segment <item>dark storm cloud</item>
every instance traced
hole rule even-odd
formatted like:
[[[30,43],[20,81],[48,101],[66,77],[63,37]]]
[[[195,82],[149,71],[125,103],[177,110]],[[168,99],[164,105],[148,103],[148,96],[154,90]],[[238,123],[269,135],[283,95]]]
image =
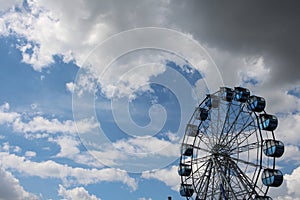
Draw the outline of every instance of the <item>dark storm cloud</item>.
[[[216,48],[222,51],[230,51],[233,55],[252,56],[264,56],[264,60],[267,67],[271,67],[271,74],[272,78],[269,84],[299,84],[300,80],[300,1],[293,0],[289,1],[272,0],[252,0],[248,1],[232,0],[195,0],[183,1],[177,0],[163,1],[141,1],[134,0],[130,1],[114,1],[99,3],[99,1],[91,1],[88,5],[90,10],[96,9],[94,13],[98,13],[97,10],[104,14],[104,18],[120,30],[124,30],[136,27],[151,26],[158,26],[174,28],[174,26],[181,31],[192,34],[194,38],[212,48]],[[222,68],[222,62],[218,65]]]
[[[236,0],[190,0],[186,1],[176,0],[159,0],[155,1],[147,0],[142,1],[138,0],[133,0],[123,1],[115,0],[107,1],[101,0],[79,1],[66,0],[64,1],[41,1],[41,4],[52,10],[56,11],[65,17],[66,25],[72,24],[69,29],[64,30],[64,27],[60,27],[63,31],[68,33],[71,28],[75,28],[74,34],[67,35],[66,38],[74,38],[68,40],[70,46],[78,49],[74,42],[90,34],[94,31],[95,24],[104,23],[107,27],[108,36],[115,33],[136,27],[157,26],[177,29],[183,32],[192,34],[194,38],[209,47],[217,49],[221,51],[229,51],[231,55],[242,56],[264,56],[264,61],[266,66],[271,68],[271,74],[272,78],[270,84],[278,83],[299,84],[300,64],[300,1],[294,0],[285,1],[275,0],[250,0],[246,1]],[[100,30],[95,34],[105,35],[105,30]],[[60,45],[62,49],[65,49],[64,45]],[[81,17],[76,18],[74,13]],[[55,48],[52,53],[57,53]],[[222,63],[217,64],[222,68]]]
[[[176,2],[172,2],[172,16],[169,16],[169,20],[182,30],[189,32],[197,39],[211,47],[226,51],[230,51],[237,54],[254,55],[263,55],[267,66],[271,67],[272,82],[280,83],[284,82],[288,82],[292,84],[299,83],[300,77],[300,1],[256,1],[201,1],[193,0],[195,1]]]

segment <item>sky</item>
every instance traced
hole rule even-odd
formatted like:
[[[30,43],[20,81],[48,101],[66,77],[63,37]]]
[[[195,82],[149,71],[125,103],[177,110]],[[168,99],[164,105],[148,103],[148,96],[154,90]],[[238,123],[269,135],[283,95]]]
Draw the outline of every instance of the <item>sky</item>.
[[[217,91],[220,86],[225,85],[230,87],[241,86],[249,88],[252,93],[264,97],[267,102],[266,111],[279,117],[279,126],[275,131],[276,137],[285,143],[285,154],[276,164],[284,174],[284,181],[281,187],[270,190],[269,195],[278,200],[300,199],[300,137],[299,133],[300,127],[300,25],[300,3],[295,0],[287,1],[226,1],[132,0],[128,1],[76,0],[53,1],[39,0],[0,0],[0,195],[0,199],[67,199],[108,200],[112,199],[161,200],[171,196],[175,199],[183,199],[179,194],[180,178],[176,172],[180,154],[179,149],[185,127],[195,108],[207,94]]]

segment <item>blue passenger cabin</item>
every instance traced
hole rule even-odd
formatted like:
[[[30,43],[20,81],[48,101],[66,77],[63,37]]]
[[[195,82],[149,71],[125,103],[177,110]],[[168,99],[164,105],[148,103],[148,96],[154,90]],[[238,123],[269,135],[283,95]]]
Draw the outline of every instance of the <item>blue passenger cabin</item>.
[[[240,87],[235,87],[234,89],[235,93],[234,100],[241,102],[243,102],[243,103],[247,101],[250,95],[250,90],[246,88]]]
[[[252,95],[253,96],[250,96],[247,103],[248,103],[247,106],[248,109],[255,112],[261,112],[265,109],[266,103],[265,99],[262,97],[260,97]]]
[[[273,157],[281,157],[283,155],[284,151],[284,146],[283,142],[275,140],[269,139],[268,139],[264,141],[263,151],[266,156]]]
[[[204,108],[199,108],[199,114],[198,118],[199,120],[204,121],[208,118],[208,110]]]
[[[192,166],[188,164],[180,163],[178,169],[178,174],[181,176],[189,176],[191,174],[192,170]]]
[[[183,144],[181,147],[181,154],[185,156],[192,156],[193,154],[193,146],[189,144]]]
[[[208,94],[207,97],[205,104],[208,108],[217,108],[219,106],[220,100],[218,96],[212,94]]]
[[[194,191],[192,184],[181,184],[180,189],[180,195],[186,197],[191,197],[193,195]]]
[[[257,196],[253,199],[256,200],[272,200],[272,198],[268,196]]]
[[[234,90],[231,88],[225,87],[221,87],[220,90],[221,94],[221,98],[225,101],[231,102],[233,100],[234,96]]]
[[[267,114],[261,114],[259,115],[260,117],[260,121],[259,125],[262,130],[273,131],[277,128],[278,122],[277,117],[273,115]]]
[[[283,175],[281,171],[280,170],[272,169],[271,169],[267,168],[269,169],[264,169],[262,176],[262,181],[264,185],[274,187],[278,187],[282,184],[283,180]]]

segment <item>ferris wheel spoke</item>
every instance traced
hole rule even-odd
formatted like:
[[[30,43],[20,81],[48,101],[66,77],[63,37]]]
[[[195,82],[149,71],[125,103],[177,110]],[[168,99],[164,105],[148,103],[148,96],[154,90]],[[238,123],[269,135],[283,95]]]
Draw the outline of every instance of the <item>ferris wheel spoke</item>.
[[[219,178],[219,186],[221,187],[222,184],[226,184],[228,186],[228,190],[233,194],[233,198],[237,200],[237,196],[236,196],[234,191],[231,185],[226,177],[223,172],[221,166],[222,166],[219,160],[215,157],[212,158],[214,165],[214,166]],[[228,196],[227,198],[225,193],[224,195],[224,190],[222,191],[223,193],[224,199],[228,199]],[[220,189],[221,191],[221,188]]]
[[[214,197],[215,189],[215,184],[216,180],[215,182],[216,178],[216,170],[214,166],[212,169],[213,173],[211,174],[213,175],[212,180],[212,190],[211,188],[212,192],[212,199]]]
[[[196,158],[191,161],[194,165],[196,163],[207,162],[208,161],[211,156],[212,155],[207,155],[207,156]]]
[[[222,136],[224,133],[224,131],[226,123],[228,123],[230,111],[231,105],[233,103],[230,102],[228,106],[226,114],[222,128],[218,142],[220,143],[222,138]]]
[[[257,130],[256,129],[254,130],[253,131],[248,133],[243,139],[243,140],[236,144],[237,147],[244,143],[247,139],[255,133],[256,133]],[[233,148],[231,147],[235,144],[233,143],[230,148]]]
[[[204,142],[207,146],[208,148],[213,145],[212,138],[211,139],[210,134],[212,134],[210,130],[209,129],[210,126],[208,125],[205,126],[205,124],[202,126],[204,130],[202,132],[201,130],[201,134],[197,135],[200,137],[200,136],[204,137],[208,139],[208,142],[203,140],[200,141]],[[198,129],[200,131],[200,128],[202,124],[199,124]],[[199,138],[201,139],[203,138]]]
[[[206,136],[204,135],[206,134],[202,134],[198,135],[199,140],[203,142],[206,146],[208,148],[210,148],[211,144],[210,139]],[[207,140],[208,138],[208,142],[204,140],[204,136]]]
[[[237,144],[237,145],[241,145],[243,143],[251,136],[255,133],[256,133],[257,129],[252,130],[254,131],[248,133],[244,139]]]
[[[193,148],[204,151],[204,152],[211,153],[211,151],[207,149],[197,146],[193,146]]]
[[[244,197],[246,196],[250,196],[251,192],[252,194],[251,183],[249,187],[249,182],[244,180],[246,179],[243,176],[239,175],[236,176],[233,178],[236,179],[237,184],[236,191],[235,190],[236,195]],[[235,170],[233,166],[232,169],[233,167],[232,171],[235,173],[239,173],[236,169]]]
[[[221,142],[222,144],[224,141],[228,136],[232,128],[233,128],[237,121],[239,117],[242,112],[244,105],[242,105],[242,106],[239,110],[239,111],[231,125],[229,129],[228,129],[226,134],[223,138]]]
[[[215,129],[215,121],[214,123],[211,119],[210,121],[210,125],[207,127],[206,127],[205,131],[205,135],[208,137],[210,145],[213,146],[216,142],[216,133],[217,131]]]
[[[230,153],[231,151],[230,155],[235,155],[233,154],[241,153],[255,149],[259,148],[260,143],[258,142],[255,142],[242,146],[237,145],[237,147],[230,149]]]
[[[258,149],[260,146],[260,142],[257,141],[257,142],[250,143],[243,146],[236,145],[238,146],[236,147],[231,149],[230,151],[231,151],[230,155],[232,155],[245,152],[250,151],[256,149]]]
[[[206,166],[206,168],[209,163],[209,160],[206,160],[204,163],[199,166],[197,166],[198,168],[193,172],[194,174],[199,172],[202,168],[202,167]]]
[[[207,197],[209,187],[211,180],[212,167],[213,169],[212,164],[210,161],[209,175],[208,173],[207,181],[206,185],[204,189],[204,199],[208,198]]]
[[[240,133],[240,132],[244,132],[244,130],[250,126],[252,122],[254,122],[253,118],[250,117],[252,116],[248,116],[248,117],[245,121],[244,117],[241,118],[239,124],[238,122],[234,128],[233,130],[232,128],[231,134],[232,132],[231,136],[235,136],[238,134],[234,134],[235,132]],[[249,119],[253,119],[252,120],[249,124]]]
[[[238,178],[231,175],[230,178],[230,183],[234,189],[234,191],[237,197],[238,195],[239,199],[242,197],[244,197],[244,188],[240,183],[240,179],[238,179]]]
[[[236,134],[225,144],[225,146],[229,145],[233,140],[237,138],[244,132],[247,127],[251,125],[254,121],[253,120],[250,122],[245,126]],[[249,137],[251,134],[246,135]]]
[[[199,193],[204,193],[205,195],[206,196],[210,181],[211,172],[212,170],[212,166],[211,162],[212,161],[208,162],[206,167],[205,170],[202,175],[199,179],[200,181],[197,182],[195,186],[196,190],[198,187],[198,191],[196,191],[198,197],[201,194]]]
[[[242,159],[233,157],[228,158],[237,162],[241,162],[241,163],[255,167],[261,167],[260,164],[256,164],[249,161],[246,161]]]
[[[250,116],[252,115],[249,115],[247,119],[247,120],[244,121],[243,119],[243,125],[240,129],[237,134],[234,134],[235,130],[235,128],[232,132],[232,136],[233,136],[230,140],[230,142],[234,140],[236,138],[242,133],[246,130],[246,128],[250,127],[253,122],[254,124],[255,120],[255,119]],[[249,122],[249,119],[251,119],[253,120]]]
[[[230,160],[229,161],[231,164],[232,168],[235,172],[236,177],[240,180],[240,182],[243,186],[247,192],[246,195],[247,193],[250,197],[253,193],[256,193],[255,189],[256,185],[256,183],[253,183],[251,179],[242,171],[236,163]]]

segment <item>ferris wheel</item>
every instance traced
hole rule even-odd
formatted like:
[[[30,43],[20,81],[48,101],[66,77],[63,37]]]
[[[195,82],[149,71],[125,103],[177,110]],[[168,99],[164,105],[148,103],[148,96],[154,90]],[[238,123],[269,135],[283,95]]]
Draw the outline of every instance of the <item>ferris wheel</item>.
[[[251,95],[248,89],[240,87],[231,88],[221,87],[219,91],[208,95],[206,97],[195,110],[185,129],[185,134],[181,146],[181,154],[178,172],[181,178],[180,195],[189,200],[198,200],[215,199],[219,200],[236,199],[269,200],[273,198],[266,196],[270,187],[277,187],[281,185],[283,181],[283,173],[275,167],[276,159],[282,156],[284,152],[284,144],[280,141],[275,139],[274,131],[279,123],[275,115],[265,113],[266,100],[262,97]]]

